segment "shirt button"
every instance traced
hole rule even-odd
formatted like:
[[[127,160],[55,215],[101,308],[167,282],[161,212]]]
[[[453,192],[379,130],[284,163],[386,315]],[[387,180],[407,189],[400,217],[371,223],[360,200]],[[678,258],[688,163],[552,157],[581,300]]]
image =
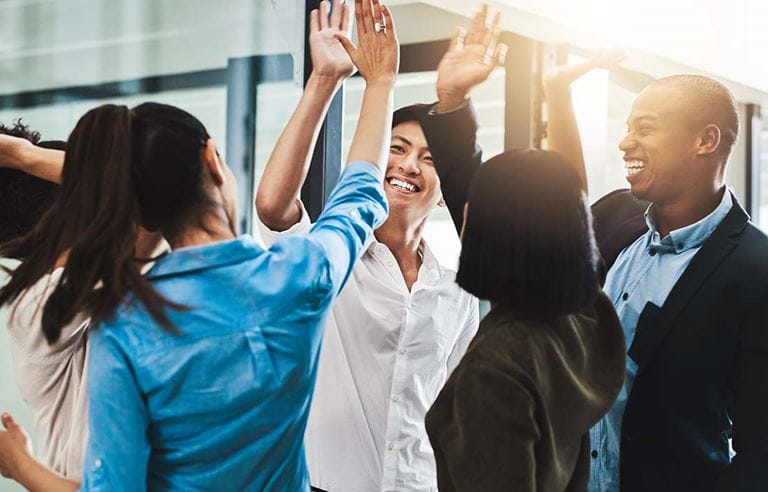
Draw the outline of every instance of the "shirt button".
[[[592,458],[595,459],[598,457],[598,451],[596,450],[592,450],[591,455]]]
[[[626,291],[622,296],[622,298],[625,302],[628,299],[629,295]]]
[[[102,460],[100,459],[96,459],[94,463],[95,468],[97,468],[97,469],[102,467]]]
[[[394,449],[394,444],[391,442],[390,441],[387,445],[387,449],[391,451],[392,450]]]
[[[655,248],[651,248],[649,251],[649,255],[651,256],[655,256],[657,252]]]
[[[682,243],[678,243],[677,246],[678,249],[683,249],[684,245],[684,243],[680,242]]]
[[[400,347],[399,352],[401,355],[405,355],[407,353],[407,349],[405,348],[401,348]]]
[[[400,396],[398,395],[393,395],[391,399],[392,399],[392,401],[396,402],[396,403],[400,401]]]

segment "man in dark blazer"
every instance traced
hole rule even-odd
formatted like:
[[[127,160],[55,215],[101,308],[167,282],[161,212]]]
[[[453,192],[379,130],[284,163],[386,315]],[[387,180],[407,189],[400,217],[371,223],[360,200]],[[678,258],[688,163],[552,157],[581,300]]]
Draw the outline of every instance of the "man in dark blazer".
[[[732,96],[724,86],[707,77],[685,76],[655,81],[639,95],[628,121],[628,134],[621,143],[631,190],[617,190],[593,205],[596,238],[607,270],[607,289],[623,323],[629,348],[627,385],[613,410],[593,433],[591,491],[659,492],[768,491],[768,238],[756,228],[724,182],[726,162],[739,128]],[[471,52],[472,42],[455,41],[438,69],[438,102],[422,123],[434,157],[444,196],[458,230],[462,227],[463,210],[473,174],[483,161],[474,137],[477,129],[475,114],[466,97],[470,88],[483,81],[483,56]],[[569,91],[570,82],[587,69],[551,79],[547,89],[550,146],[567,154],[587,182]],[[735,457],[729,449],[731,437]]]

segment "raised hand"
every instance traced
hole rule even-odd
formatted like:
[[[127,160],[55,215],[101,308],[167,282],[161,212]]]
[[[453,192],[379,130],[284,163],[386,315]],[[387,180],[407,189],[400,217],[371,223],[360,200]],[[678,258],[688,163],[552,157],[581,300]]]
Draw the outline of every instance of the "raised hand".
[[[323,0],[320,4],[319,9],[312,10],[310,14],[309,38],[310,50],[313,67],[313,75],[331,78],[338,81],[342,81],[354,73],[355,68],[348,54],[336,36],[338,34],[349,36],[351,11],[350,7],[341,0],[333,0],[333,7],[330,16],[328,12],[330,4],[329,0]]]
[[[355,0],[355,15],[359,46],[355,46],[348,37],[340,33],[336,36],[344,47],[368,85],[381,82],[394,85],[399,67],[399,45],[396,34],[394,22],[389,8],[378,0]]]
[[[500,31],[500,13],[496,13],[490,23],[488,17],[488,5],[483,5],[473,19],[468,32],[461,27],[457,28],[452,38],[448,52],[443,56],[437,70],[437,90],[439,101],[437,111],[447,111],[454,108],[462,103],[470,89],[486,80],[496,66],[503,63],[508,49],[506,45],[498,42]]]
[[[5,477],[15,479],[19,470],[19,466],[23,466],[24,461],[30,459],[32,455],[31,445],[29,438],[22,428],[17,424],[9,414],[4,413],[0,419],[2,422],[5,431],[0,431],[0,474]]]
[[[544,87],[549,91],[567,88],[577,79],[588,72],[595,69],[609,69],[615,66],[626,58],[626,52],[622,51],[613,51],[599,54],[581,63],[555,66],[546,72],[543,76]]]

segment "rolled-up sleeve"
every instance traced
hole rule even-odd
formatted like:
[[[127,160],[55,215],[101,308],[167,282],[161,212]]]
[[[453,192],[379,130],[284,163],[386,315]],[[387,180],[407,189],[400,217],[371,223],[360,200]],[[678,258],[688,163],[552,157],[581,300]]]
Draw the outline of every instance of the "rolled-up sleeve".
[[[146,491],[147,477],[147,465],[150,453],[148,437],[149,418],[146,406],[135,377],[129,357],[107,327],[103,327],[93,332],[89,344],[88,378],[89,438],[84,467],[83,482],[80,490],[97,491]]]

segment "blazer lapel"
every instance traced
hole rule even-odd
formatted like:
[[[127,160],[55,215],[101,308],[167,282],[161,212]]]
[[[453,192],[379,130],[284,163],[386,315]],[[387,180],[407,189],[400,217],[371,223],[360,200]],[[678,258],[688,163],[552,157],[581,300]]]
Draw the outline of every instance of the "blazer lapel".
[[[695,294],[737,245],[733,237],[741,233],[745,228],[749,217],[733,196],[733,207],[720,224],[706,241],[671,291],[661,309],[648,302],[639,319],[635,336],[628,353],[638,365],[638,374],[646,367],[675,323],[676,319],[683,309],[688,305]]]

